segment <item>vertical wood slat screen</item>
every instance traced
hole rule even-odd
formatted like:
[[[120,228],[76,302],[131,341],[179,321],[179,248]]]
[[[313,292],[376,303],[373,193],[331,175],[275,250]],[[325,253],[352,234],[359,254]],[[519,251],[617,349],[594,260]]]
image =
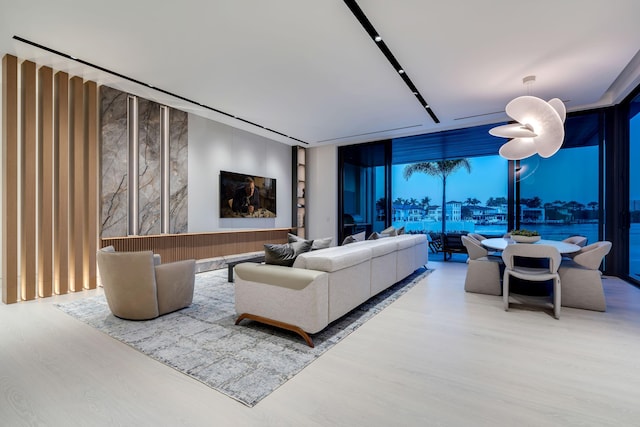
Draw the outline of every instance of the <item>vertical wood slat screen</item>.
[[[21,222],[21,280],[22,298],[26,300],[35,299],[36,289],[36,263],[37,259],[36,250],[36,212],[37,190],[36,179],[37,171],[36,132],[36,67],[34,62],[24,61],[21,66],[22,76],[21,81],[22,85],[21,132],[22,147],[21,157],[22,209],[20,214]]]
[[[3,302],[8,303],[49,296],[54,292],[60,294],[95,287],[95,251],[98,245],[97,227],[98,221],[98,188],[97,85],[93,82],[84,82],[80,77],[73,77],[69,88],[69,76],[62,72],[54,73],[48,66],[37,69],[36,64],[25,60],[20,66],[17,57],[5,54],[3,61],[3,248],[2,256]],[[22,88],[20,104],[18,101],[18,87]]]
[[[19,265],[18,250],[19,246],[18,233],[19,228],[18,215],[18,185],[19,181],[18,170],[19,151],[18,132],[18,62],[16,57],[5,55],[3,59],[2,76],[2,136],[3,152],[2,161],[3,185],[2,192],[3,202],[2,207],[3,211],[2,254],[2,276],[3,280],[2,293],[3,302],[8,303],[17,301],[18,295]]]
[[[99,142],[98,133],[98,87],[95,82],[89,81],[84,84],[85,106],[85,145],[87,148],[87,168],[86,166],[87,188],[86,194],[87,214],[85,224],[85,258],[84,262],[88,267],[88,289],[95,289],[97,285],[97,272],[96,253],[98,248],[99,234],[98,228],[99,220],[99,161],[98,146]]]
[[[54,176],[53,101],[53,70],[48,67],[40,67],[38,78],[39,82],[38,125],[38,148],[40,153],[38,185],[40,189],[38,204],[39,209],[38,226],[39,234],[38,251],[39,297],[47,297],[53,294],[54,273],[53,256],[54,231],[53,226],[54,217],[53,188]]]
[[[55,209],[56,213],[54,230],[55,234],[54,245],[55,291],[59,294],[66,294],[69,290],[69,200],[70,196],[69,183],[70,156],[69,143],[69,90],[68,73],[58,72],[55,76],[55,97],[56,101],[55,116],[56,129],[54,142],[55,158],[54,168],[55,178],[54,191]]]

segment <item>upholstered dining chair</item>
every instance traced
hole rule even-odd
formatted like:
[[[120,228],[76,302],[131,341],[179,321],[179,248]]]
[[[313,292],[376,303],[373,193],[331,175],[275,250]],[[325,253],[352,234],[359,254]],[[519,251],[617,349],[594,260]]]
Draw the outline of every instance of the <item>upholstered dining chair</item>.
[[[561,283],[558,271],[561,260],[561,256],[558,250],[554,247],[549,245],[529,244],[509,244],[503,252],[502,256],[505,266],[503,281],[503,299],[505,311],[509,311],[510,297],[510,279],[513,277],[526,281],[541,282],[553,281],[553,309],[555,318],[559,320],[561,301]],[[548,266],[544,268],[525,267],[517,265],[516,258],[522,259],[523,258],[546,259],[548,262]]]
[[[587,246],[586,245],[588,241],[587,237],[578,235],[574,235],[576,236],[571,236],[563,240],[563,242],[574,244],[581,247]]]
[[[489,255],[487,249],[483,247],[479,241],[469,235],[461,236],[462,243],[467,250],[469,257],[467,261],[468,265],[465,283],[465,291],[468,292],[495,295],[501,295],[502,291],[501,279],[501,275],[500,271],[502,264],[501,258]]]
[[[486,239],[486,237],[476,233],[468,233],[467,236],[473,237],[475,239],[481,242],[481,241]]]
[[[562,305],[569,307],[599,311],[606,311],[606,302],[599,268],[604,257],[610,252],[612,244],[607,241],[600,241],[584,247],[579,252],[575,253],[572,260],[563,259],[559,269],[559,273],[563,288]]]
[[[190,305],[192,301],[195,277],[195,260],[188,260],[156,265],[154,261],[154,255],[151,251],[131,252],[118,252],[107,250],[99,250],[97,254],[98,268],[106,299],[111,312],[118,317],[130,320],[148,320],[181,309]]]

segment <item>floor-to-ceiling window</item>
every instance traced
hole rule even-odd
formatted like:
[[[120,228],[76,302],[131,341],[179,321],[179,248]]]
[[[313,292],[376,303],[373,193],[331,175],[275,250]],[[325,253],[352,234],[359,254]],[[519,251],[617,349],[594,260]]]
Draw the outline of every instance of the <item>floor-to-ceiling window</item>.
[[[599,239],[599,146],[591,146],[563,149],[550,158],[546,159],[535,156],[521,161],[518,178],[520,187],[520,228],[533,229],[539,232],[545,239],[562,240],[570,236],[577,235],[585,236],[591,244]]]
[[[364,232],[367,237],[374,231],[379,231],[385,228],[388,220],[388,195],[386,156],[387,142],[382,142],[341,148],[339,152],[341,167],[340,178],[341,186],[340,204],[341,208],[339,236],[340,242],[346,236]]]
[[[629,108],[629,204],[630,223],[629,238],[629,276],[640,281],[640,170],[637,163],[640,158],[640,94],[631,101]]]
[[[393,214],[392,225],[397,228],[405,226],[405,230],[419,232],[441,232],[443,216],[445,232],[474,232],[491,235],[503,235],[507,230],[507,205],[508,161],[496,155],[443,160],[439,159],[392,165],[392,208]]]

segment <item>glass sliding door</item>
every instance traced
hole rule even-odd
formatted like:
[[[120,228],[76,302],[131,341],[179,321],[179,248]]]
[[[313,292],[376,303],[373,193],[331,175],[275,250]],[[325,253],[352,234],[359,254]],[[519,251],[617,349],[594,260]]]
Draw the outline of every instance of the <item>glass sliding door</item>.
[[[570,236],[578,235],[587,237],[590,244],[599,240],[599,147],[595,145],[583,147],[562,149],[552,157],[545,159],[538,156],[533,156],[521,161],[516,175],[520,188],[519,228],[538,231],[544,239],[555,240],[562,240]]]
[[[474,232],[486,235],[502,236],[507,230],[508,211],[507,207],[508,161],[498,155],[467,158],[398,164],[392,165],[392,225],[397,228],[404,226],[407,231],[426,233],[441,233],[443,225],[443,214],[445,232]]]
[[[387,143],[366,144],[339,148],[341,173],[340,177],[341,183],[340,216],[339,221],[339,244],[346,236],[364,233],[365,238],[370,236],[373,231],[381,231],[387,226],[388,218],[388,194],[386,157]]]
[[[640,158],[640,94],[630,103],[629,110],[629,205],[630,222],[629,237],[629,269],[628,276],[636,280],[640,280],[640,170],[637,163]]]

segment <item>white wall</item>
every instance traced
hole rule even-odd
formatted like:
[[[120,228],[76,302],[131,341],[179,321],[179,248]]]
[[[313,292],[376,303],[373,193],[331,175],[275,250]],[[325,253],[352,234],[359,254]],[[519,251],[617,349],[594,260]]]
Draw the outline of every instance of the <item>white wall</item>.
[[[4,221],[3,208],[3,194],[4,190],[3,185],[3,179],[4,171],[2,166],[3,164],[3,159],[4,151],[2,148],[4,144],[2,133],[1,131],[3,123],[2,120],[3,116],[2,111],[2,86],[1,82],[2,78],[0,77],[0,221]],[[0,244],[0,291],[1,291],[4,280],[3,274],[4,270],[2,266],[3,246],[4,245]],[[0,242],[4,242],[3,237],[3,227],[1,222],[0,224]],[[1,77],[3,69],[2,61],[0,61],[0,75]]]
[[[291,146],[210,120],[190,114],[188,133],[189,137],[188,150],[188,232],[203,232],[236,229],[286,228],[291,226],[291,178]],[[219,174],[221,170],[245,174],[262,176],[276,179],[276,218],[219,218]]]
[[[338,184],[337,180],[338,170],[337,146],[321,146],[307,149],[306,156],[307,169],[306,174],[307,183],[306,194],[306,208],[308,239],[334,236],[333,245],[337,245],[338,227],[337,221],[338,199]]]

